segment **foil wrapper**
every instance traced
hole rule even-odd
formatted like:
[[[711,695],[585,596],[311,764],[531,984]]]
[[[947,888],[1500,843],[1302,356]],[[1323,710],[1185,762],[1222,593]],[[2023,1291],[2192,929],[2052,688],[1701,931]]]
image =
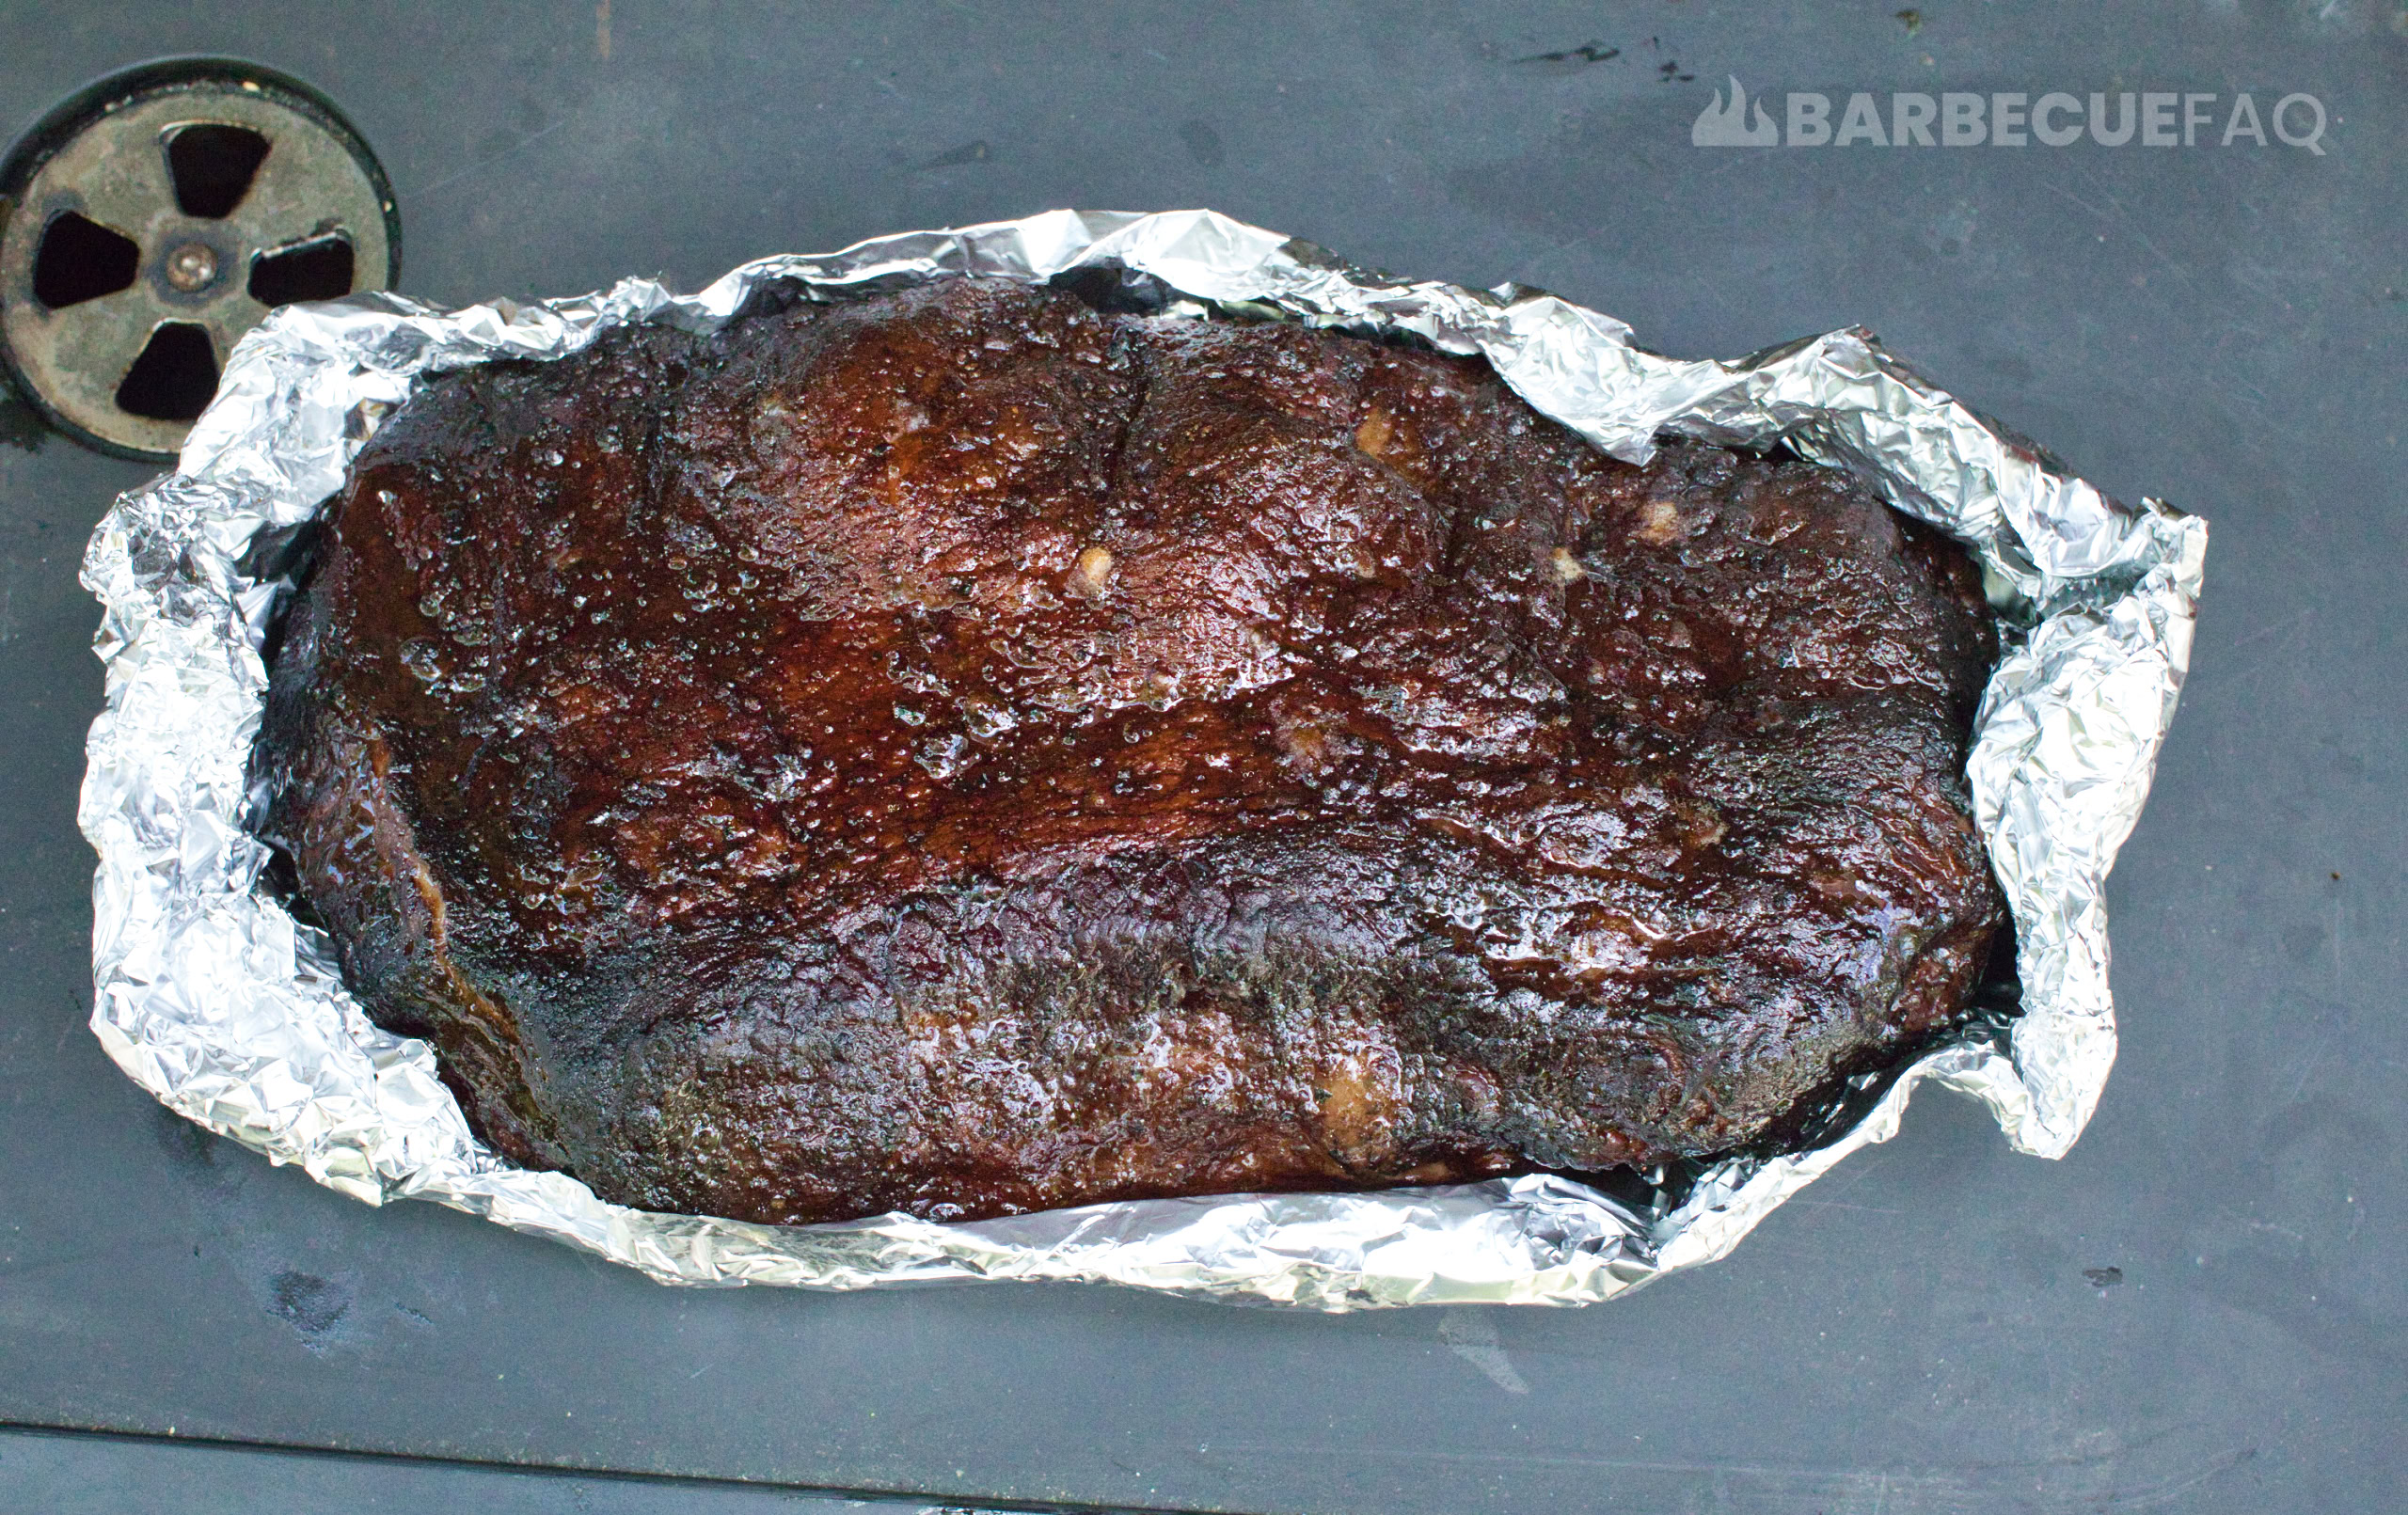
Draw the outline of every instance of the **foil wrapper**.
[[[172,474],[119,498],[91,538],[82,580],[102,601],[108,705],[92,726],[79,821],[96,851],[93,1031],[124,1071],[177,1112],[359,1200],[429,1199],[583,1248],[670,1283],[848,1288],[968,1278],[1086,1280],[1331,1310],[1421,1303],[1596,1302],[1725,1254],[1772,1209],[1858,1148],[1893,1135],[1911,1090],[1928,1080],[1982,1100],[2018,1149],[2052,1158],[2070,1148],[2100,1096],[2115,1049],[2102,882],[2140,811],[2187,664],[2207,525],[2154,501],[2125,507],[1936,388],[1852,328],[1729,361],[1676,361],[1636,346],[1623,323],[1530,289],[1479,291],[1370,273],[1309,245],[1211,213],[1054,213],[878,239],[829,255],[758,260],[689,296],[640,278],[583,298],[442,310],[383,293],[280,310],[241,342]],[[340,485],[354,452],[421,376],[484,361],[558,357],[628,322],[716,328],[768,285],[831,300],[953,275],[1038,280],[1084,271],[1146,287],[1174,313],[1269,316],[1482,355],[1529,402],[1615,456],[1640,463],[1667,433],[1747,448],[1778,445],[1861,477],[1892,504],[1968,544],[2009,627],[2008,649],[1982,701],[1968,770],[1979,825],[2014,914],[2019,982],[1948,1042],[1858,1083],[1812,1124],[1803,1150],[1754,1153],[1636,1176],[1611,1191],[1547,1174],[1428,1189],[1117,1203],[983,1222],[938,1223],[901,1215],[799,1228],[653,1213],[605,1203],[571,1176],[518,1169],[476,1143],[424,1043],[376,1028],[342,986],[331,948],[261,887],[267,850],[247,829],[246,768],[267,683],[260,648],[281,585],[252,576],[254,539],[309,519]]]

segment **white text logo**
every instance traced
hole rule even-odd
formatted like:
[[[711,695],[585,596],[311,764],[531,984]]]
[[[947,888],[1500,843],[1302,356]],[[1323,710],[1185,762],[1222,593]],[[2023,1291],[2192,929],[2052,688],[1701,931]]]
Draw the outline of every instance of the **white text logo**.
[[[1749,102],[1735,75],[1730,78],[1730,99],[1726,107],[1721,91],[1718,89],[1713,103],[1701,113],[1692,125],[1691,144],[1702,147],[1765,147],[1780,145],[1779,131],[1759,102],[1753,105],[1753,126],[1748,125],[1743,113]]]
[[[2286,93],[2262,113],[2254,95],[2184,91],[2061,92],[1894,92],[1884,98],[1866,92],[1851,93],[1836,110],[1830,94],[1794,91],[1786,94],[1784,119],[1776,124],[1760,100],[1751,103],[1735,76],[1692,122],[1691,142],[1700,147],[1878,148],[2071,146],[2085,139],[2102,147],[2268,147],[2271,141],[2322,156],[2328,112],[2317,95]]]

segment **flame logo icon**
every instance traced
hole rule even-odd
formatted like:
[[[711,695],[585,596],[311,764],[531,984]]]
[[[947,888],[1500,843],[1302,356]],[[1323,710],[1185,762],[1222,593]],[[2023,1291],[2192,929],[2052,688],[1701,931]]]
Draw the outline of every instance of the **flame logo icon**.
[[[1729,76],[1730,99],[1726,107],[1721,90],[1717,89],[1713,103],[1703,109],[1692,124],[1691,144],[1700,147],[1770,147],[1779,145],[1779,130],[1759,103],[1752,104],[1752,122],[1746,117],[1751,103],[1735,76]]]

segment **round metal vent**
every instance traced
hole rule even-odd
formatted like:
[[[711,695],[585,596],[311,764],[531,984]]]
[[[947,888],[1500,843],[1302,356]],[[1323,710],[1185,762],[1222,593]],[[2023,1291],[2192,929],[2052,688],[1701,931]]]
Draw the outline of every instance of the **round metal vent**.
[[[165,59],[108,76],[55,106],[0,159],[0,355],[17,384],[57,429],[112,453],[169,460],[210,399],[234,342],[277,306],[390,287],[399,271],[400,233],[392,190],[359,134],[322,95],[292,77],[237,59]]]

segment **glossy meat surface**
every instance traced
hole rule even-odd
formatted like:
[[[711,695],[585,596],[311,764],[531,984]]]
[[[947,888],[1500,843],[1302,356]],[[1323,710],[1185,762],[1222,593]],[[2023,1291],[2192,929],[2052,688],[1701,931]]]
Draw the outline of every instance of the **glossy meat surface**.
[[[1482,364],[1293,327],[1099,313],[1064,291],[959,279],[851,304],[762,310],[705,339],[651,327],[610,334],[568,360],[472,368],[424,386],[358,456],[277,650],[261,756],[276,838],[372,1016],[431,1040],[474,1126],[499,1151],[640,1207],[787,1223],[903,1210],[943,1219],[1151,1195],[1450,1181],[1532,1167],[1591,1170],[1744,1145],[1846,1073],[1886,1061],[1960,1011],[2002,913],[1960,779],[1967,730],[1995,638],[1969,562],[1834,473],[1673,443],[1644,469],[1608,459],[1525,406]]]

